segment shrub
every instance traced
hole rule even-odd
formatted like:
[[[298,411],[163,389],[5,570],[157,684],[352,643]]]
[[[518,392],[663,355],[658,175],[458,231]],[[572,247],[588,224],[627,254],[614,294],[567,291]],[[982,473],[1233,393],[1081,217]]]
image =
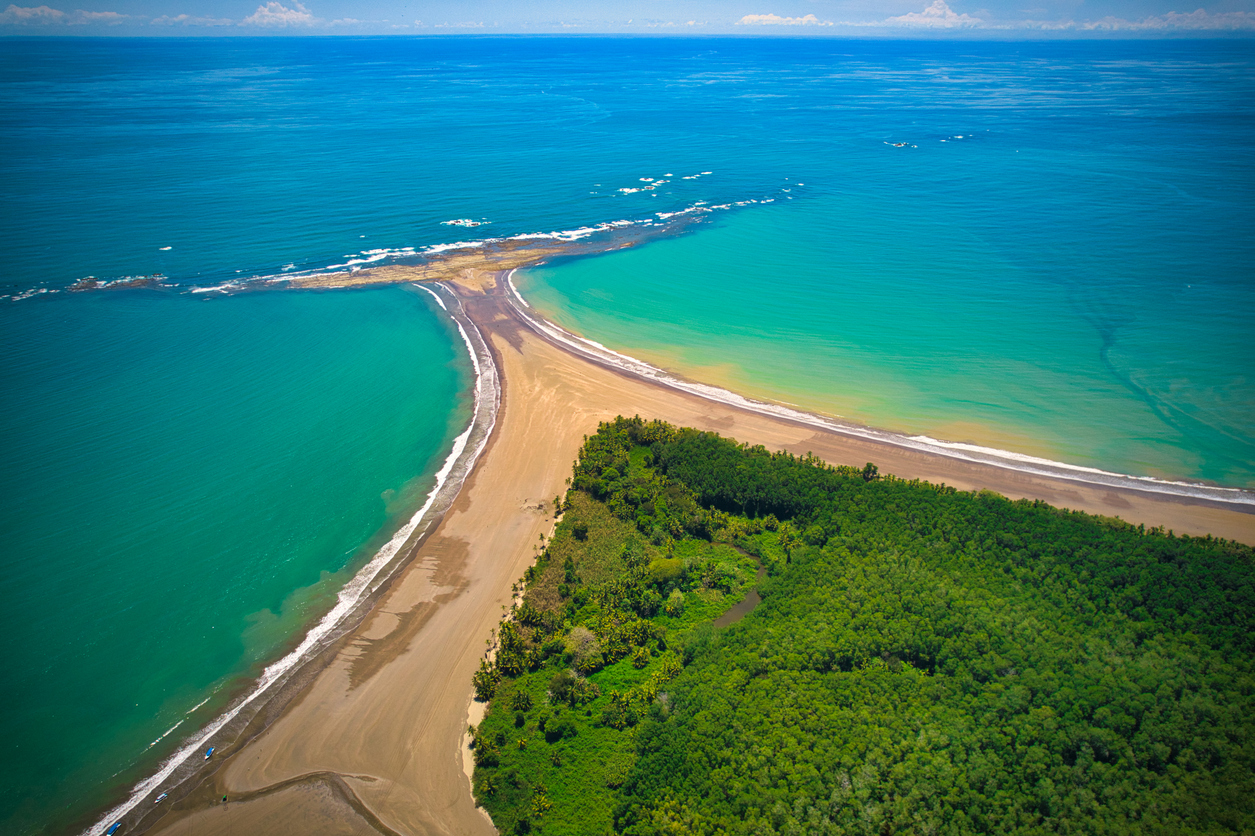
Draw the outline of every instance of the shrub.
[[[677,558],[660,558],[653,560],[648,566],[649,581],[665,588],[683,577],[683,562]]]
[[[574,723],[568,718],[564,717],[548,723],[544,733],[546,741],[550,743],[554,743],[566,738],[574,737],[577,733]]]

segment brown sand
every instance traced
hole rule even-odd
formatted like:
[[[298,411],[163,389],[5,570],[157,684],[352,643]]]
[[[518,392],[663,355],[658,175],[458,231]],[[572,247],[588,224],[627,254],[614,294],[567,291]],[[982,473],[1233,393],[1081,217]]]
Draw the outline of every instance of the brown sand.
[[[340,288],[412,282],[454,281],[469,289],[486,290],[485,284],[491,287],[497,272],[535,265],[547,259],[580,251],[576,245],[551,242],[543,244],[532,242],[504,241],[485,246],[453,250],[430,257],[421,263],[409,265],[395,264],[357,270],[306,276],[293,279],[290,286],[301,288]]]
[[[273,724],[237,751],[234,746],[220,768],[197,791],[172,808],[153,830],[165,833],[337,834],[341,833],[490,834],[496,831],[473,803],[462,755],[470,703],[470,681],[491,631],[511,597],[511,585],[532,561],[539,534],[551,532],[551,499],[563,490],[579,445],[601,420],[633,414],[716,431],[740,440],[799,453],[810,451],[835,464],[877,463],[882,472],[942,482],[964,489],[988,488],[1013,498],[1040,498],[1054,504],[1195,534],[1208,533],[1255,544],[1255,516],[1224,507],[1053,480],[842,437],[690,396],[595,365],[545,341],[518,320],[503,298],[480,276],[459,292],[496,353],[503,382],[503,405],[491,443],[449,514],[361,625],[330,652],[335,656]]]

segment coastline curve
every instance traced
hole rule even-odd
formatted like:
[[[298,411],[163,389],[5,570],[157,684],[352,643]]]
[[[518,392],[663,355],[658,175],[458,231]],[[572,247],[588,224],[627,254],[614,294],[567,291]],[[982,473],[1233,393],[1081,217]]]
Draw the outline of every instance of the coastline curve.
[[[136,811],[143,801],[158,791],[171,792],[178,788],[190,788],[203,773],[204,764],[192,756],[213,744],[220,749],[231,744],[258,713],[283,690],[283,685],[364,619],[384,586],[407,564],[421,542],[432,532],[450,509],[485,448],[495,427],[501,402],[501,380],[490,349],[477,325],[467,316],[457,295],[440,283],[414,286],[430,295],[457,328],[470,357],[474,377],[472,417],[466,429],[456,437],[423,505],[341,589],[333,607],[309,629],[296,647],[266,667],[251,689],[185,742],[149,776],[134,787],[126,800],[108,810],[82,836],[102,836],[117,821],[143,826],[153,810]]]
[[[570,332],[539,314],[523,297],[513,282],[515,268],[505,275],[505,297],[520,319],[540,336],[594,363],[711,401],[849,437],[943,457],[1032,475],[1102,487],[1123,489],[1232,506],[1243,506],[1255,513],[1255,491],[1194,482],[1167,480],[1106,471],[962,442],[949,442],[922,435],[909,435],[841,421],[775,403],[757,400],[719,387],[689,380]]]

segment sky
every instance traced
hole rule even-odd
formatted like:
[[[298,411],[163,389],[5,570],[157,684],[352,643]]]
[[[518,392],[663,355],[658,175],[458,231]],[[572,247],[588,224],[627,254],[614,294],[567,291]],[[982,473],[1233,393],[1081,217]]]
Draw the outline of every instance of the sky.
[[[8,5],[0,15],[0,35],[237,36],[245,35],[512,34],[544,33],[951,38],[1255,37],[1255,0],[306,0],[73,0],[52,5]]]

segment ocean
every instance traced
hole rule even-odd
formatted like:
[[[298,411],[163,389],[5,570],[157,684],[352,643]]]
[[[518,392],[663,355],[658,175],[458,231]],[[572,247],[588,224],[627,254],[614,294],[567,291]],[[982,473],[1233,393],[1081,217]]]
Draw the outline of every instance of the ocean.
[[[1255,49],[1249,41],[966,43],[771,39],[453,38],[5,39],[0,47],[0,232],[5,242],[0,304],[3,629],[12,639],[0,716],[0,831],[43,834],[85,826],[216,715],[332,605],[339,589],[422,504],[470,411],[471,367],[458,334],[428,295],[397,287],[335,292],[285,291],[275,277],[403,260],[454,242],[556,232],[573,239],[599,223],[660,221],[679,211],[700,219],[679,234],[609,254],[563,260],[515,276],[530,303],[568,329],[691,378],[878,427],[1135,475],[1255,488]],[[85,276],[107,283],[160,274],[148,287],[69,292]]]

